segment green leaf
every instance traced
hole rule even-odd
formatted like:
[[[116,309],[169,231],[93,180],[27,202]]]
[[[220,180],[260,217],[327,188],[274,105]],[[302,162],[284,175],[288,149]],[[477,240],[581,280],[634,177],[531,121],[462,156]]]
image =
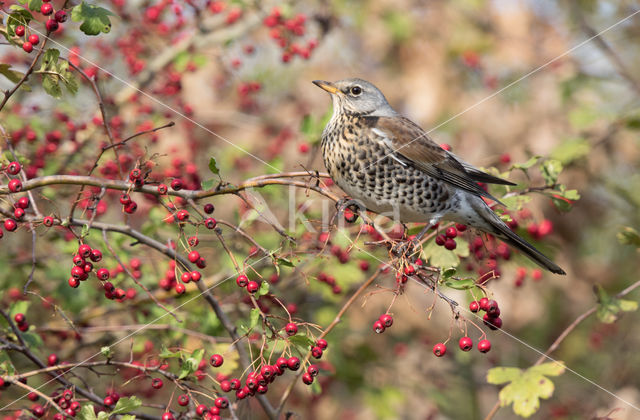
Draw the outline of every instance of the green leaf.
[[[21,25],[26,27],[33,18],[32,14],[29,11],[22,7],[17,5],[11,5],[8,9],[13,10],[10,14],[7,20],[7,29],[10,39],[15,36],[15,27]]]
[[[62,95],[62,90],[58,83],[58,77],[54,75],[46,74],[43,78],[42,86],[46,93],[55,98],[60,99]]]
[[[32,11],[40,12],[41,7],[43,3],[43,1],[41,0],[28,0],[27,7]]]
[[[197,349],[188,357],[182,359],[184,359],[181,366],[179,375],[179,379],[183,379],[188,376],[194,373],[198,368],[198,366],[204,355],[204,349]]]
[[[550,159],[545,161],[540,165],[540,169],[545,180],[547,185],[552,185],[556,184],[558,178],[563,169],[563,164],[558,160],[554,159]]]
[[[269,293],[269,284],[267,281],[263,281],[260,286],[259,290],[257,292],[257,296],[261,296],[265,295]]]
[[[111,12],[104,8],[90,4],[88,4],[83,1],[83,2],[72,9],[71,16],[72,20],[76,22],[82,22],[80,29],[87,35],[97,35],[102,32],[107,33],[111,31],[111,24],[109,16],[116,16]]]
[[[260,318],[260,310],[256,308],[252,308],[250,312],[250,319],[249,330],[251,330],[257,326]]]
[[[3,63],[1,64],[0,65],[0,74],[4,75],[5,77],[11,81],[11,82],[16,83],[20,81],[24,75],[25,74],[15,70],[11,70],[11,64],[7,64]]]
[[[539,409],[540,403],[539,399],[547,399],[553,394],[554,388],[553,382],[546,377],[549,376],[558,376],[564,373],[565,368],[560,362],[550,362],[528,368],[524,371],[516,368],[498,367],[490,369],[487,374],[487,382],[494,384],[510,383],[500,390],[499,397],[501,407],[513,404],[513,409],[516,414],[523,417],[528,417],[532,415]]]
[[[467,290],[472,288],[476,286],[475,280],[471,278],[466,278],[468,279],[462,279],[458,280],[452,279],[445,281],[445,285],[448,287],[459,290]]]
[[[277,260],[277,264],[279,265],[283,265],[289,267],[295,267],[295,265],[288,259],[282,257],[278,257]]]
[[[60,51],[54,48],[50,48],[45,51],[42,57],[40,71],[58,71],[58,60],[60,55]]]
[[[619,242],[624,245],[631,245],[640,248],[640,234],[634,229],[630,227],[623,227],[621,231],[617,233],[617,237]]]
[[[311,392],[315,395],[320,395],[322,392],[322,388],[318,380],[314,380],[311,385]]]
[[[80,412],[78,413],[77,414],[75,418],[79,420],[97,420],[97,418],[94,411],[94,406],[90,404],[87,404],[82,406]]]
[[[26,344],[30,347],[35,349],[39,349],[43,347],[43,343],[42,339],[39,334],[37,334],[29,332],[22,332],[22,337]]]
[[[314,344],[314,341],[307,336],[299,333],[288,338],[288,340],[298,348],[303,353],[307,352]]]
[[[437,267],[444,268],[457,267],[460,262],[459,258],[454,252],[450,251],[443,247],[436,244],[434,240],[430,240],[424,248],[424,255],[431,265]]]
[[[563,142],[554,149],[551,154],[552,158],[560,161],[563,165],[567,165],[588,155],[591,149],[589,141],[584,138],[575,138],[573,139],[569,139]]]
[[[7,351],[3,351],[1,352],[0,353],[0,373],[11,376],[15,374],[15,369]]]
[[[110,346],[103,346],[101,349],[101,353],[105,358],[109,359],[113,357],[113,352]]]
[[[452,267],[451,268],[443,269],[441,271],[441,276],[443,279],[447,279],[455,275],[456,271],[457,271],[456,268]]]
[[[216,175],[219,175],[219,168],[217,167],[217,163],[215,158],[213,157],[211,157],[208,166],[211,172]]]
[[[612,323],[618,320],[622,312],[627,312],[636,311],[638,308],[638,303],[634,301],[624,300],[614,297],[608,295],[604,289],[600,285],[596,285],[594,288],[599,305],[596,314],[599,320],[604,323]]]
[[[524,171],[526,173],[528,168],[529,169],[535,165],[541,157],[541,156],[536,155],[536,156],[531,157],[528,161],[522,164],[513,164],[510,169],[520,169]]]
[[[123,397],[119,399],[116,405],[110,414],[112,415],[117,414],[127,413],[132,411],[140,407],[142,403],[141,399],[135,396],[129,397]]]
[[[161,351],[158,357],[162,358],[163,359],[176,358],[180,358],[181,356],[181,352],[173,352],[168,349],[165,345],[162,345],[161,350]]]
[[[18,301],[11,306],[10,312],[10,316],[13,320],[14,316],[19,313],[26,314],[32,302],[28,301]]]
[[[219,181],[215,179],[209,179],[201,182],[201,186],[203,190],[209,190],[213,188],[215,184]]]

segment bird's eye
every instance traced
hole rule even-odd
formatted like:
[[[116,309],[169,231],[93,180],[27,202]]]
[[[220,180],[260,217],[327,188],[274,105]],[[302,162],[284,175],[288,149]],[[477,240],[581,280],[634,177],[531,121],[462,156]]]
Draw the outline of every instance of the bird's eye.
[[[361,94],[362,92],[362,88],[359,86],[355,86],[350,89],[350,92],[353,96],[357,96]]]

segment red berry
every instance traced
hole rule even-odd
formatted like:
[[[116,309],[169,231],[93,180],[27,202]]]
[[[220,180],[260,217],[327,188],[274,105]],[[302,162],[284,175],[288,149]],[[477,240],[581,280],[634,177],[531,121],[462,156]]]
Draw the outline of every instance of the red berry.
[[[53,13],[53,7],[51,3],[43,3],[41,6],[41,10],[40,10],[43,15],[47,16]]]
[[[247,291],[252,294],[258,291],[259,287],[258,283],[255,281],[249,281],[247,284]]]
[[[178,191],[182,189],[183,185],[181,180],[176,178],[177,179],[173,179],[171,183],[171,187],[173,190]]]
[[[379,321],[382,322],[386,329],[392,326],[393,322],[393,317],[389,314],[384,314],[380,316]]]
[[[15,161],[8,163],[6,171],[11,175],[16,175],[20,172],[21,168],[21,166],[19,162]],[[18,28],[22,28],[24,32],[24,28],[23,26],[19,26],[17,27],[16,28],[16,34],[18,30]]]
[[[379,334],[384,332],[385,331],[385,327],[383,323],[379,320],[376,320],[373,325],[373,329],[375,333]]]
[[[89,258],[92,250],[90,246],[86,244],[81,244],[78,249],[78,253],[81,257],[85,258]]]
[[[24,43],[23,41],[22,47],[25,52],[29,53],[33,51],[33,46],[31,42],[27,41],[25,41]]]
[[[43,223],[46,227],[50,227],[53,225],[54,221],[53,217],[49,216],[47,216],[43,218]]]
[[[190,275],[192,281],[197,282],[201,279],[201,274],[199,271],[195,271],[195,270],[191,272]]]
[[[26,320],[26,318],[24,314],[22,313],[17,313],[14,317],[14,321],[18,324],[23,324]]]
[[[437,343],[433,348],[433,354],[437,356],[437,357],[441,357],[445,355],[446,353],[446,345],[442,343]]]
[[[28,38],[28,42],[35,46],[36,45],[39,43],[39,36],[36,34],[30,34]]]
[[[23,217],[25,213],[24,209],[18,207],[14,209],[14,217],[19,220]]]
[[[457,246],[456,241],[450,238],[448,238],[445,240],[444,247],[448,250],[454,250]]]
[[[459,341],[459,345],[460,349],[466,352],[471,350],[473,346],[473,342],[471,338],[469,337],[461,337]]]
[[[224,397],[219,397],[215,399],[214,404],[217,408],[223,409],[227,408],[229,404],[228,400]]]
[[[189,272],[185,272],[181,274],[181,281],[184,283],[189,283],[191,280],[191,276]]]
[[[109,279],[110,275],[109,270],[105,268],[101,268],[97,270],[96,274],[99,279],[105,281]]]
[[[275,370],[273,366],[267,365],[263,365],[260,371],[260,373],[264,378],[268,379],[275,375]]]
[[[103,404],[108,407],[113,405],[115,403],[112,397],[110,396],[106,396],[103,400]]]
[[[485,338],[478,343],[478,350],[483,353],[487,353],[491,348],[491,342]]]
[[[299,369],[300,365],[300,361],[298,357],[292,356],[294,357],[290,357],[287,361],[287,367],[291,370],[296,371]]]
[[[501,318],[499,317],[492,317],[488,314],[485,314],[483,318],[485,325],[487,325],[490,329],[495,330],[501,328],[503,323]]]
[[[16,204],[16,207],[23,209],[27,209],[29,206],[29,201],[28,197],[24,196],[19,198]]]
[[[218,354],[215,354],[210,357],[210,364],[214,367],[218,367],[222,365],[224,361],[224,359],[222,355]]]
[[[488,309],[488,305],[489,299],[485,297],[482,297],[479,302],[479,306],[481,310],[485,311]]]
[[[47,359],[48,366],[53,366],[57,364],[58,362],[58,356],[55,354],[53,353],[49,355]]]
[[[200,255],[198,251],[192,251],[188,254],[188,258],[190,262],[195,263],[200,257]]]
[[[102,258],[102,254],[100,250],[96,249],[92,249],[90,257],[91,261],[95,262],[99,262]]]
[[[294,323],[289,323],[285,325],[285,330],[288,336],[292,336],[296,334],[298,331],[297,325]]]
[[[18,179],[14,179],[10,180],[8,185],[10,192],[14,192],[12,193],[18,192],[22,190],[22,182]]]
[[[199,404],[196,408],[196,414],[200,416],[201,416],[206,412],[208,411],[208,407],[207,406],[203,404]]]
[[[487,303],[486,310],[487,314],[494,317],[499,315],[499,310],[498,303],[494,300],[489,300]]]
[[[457,231],[455,227],[448,227],[445,232],[446,236],[449,238],[453,238],[457,237]]]
[[[177,401],[180,406],[184,406],[188,405],[189,401],[189,396],[185,394],[182,394],[178,396]]]
[[[317,346],[324,350],[328,347],[328,344],[326,340],[321,338],[316,341],[316,346]]]
[[[213,204],[209,203],[208,203],[204,205],[204,212],[207,214],[211,214],[213,213],[215,208],[214,208]]]
[[[463,232],[467,230],[467,226],[463,224],[460,224],[456,223],[455,227],[459,232]]]
[[[307,372],[305,372],[302,376],[302,381],[307,385],[308,385],[312,384],[314,379],[313,379],[312,375]]]
[[[318,375],[319,371],[318,367],[315,365],[311,364],[307,369],[307,373],[309,373],[312,377],[316,377]]]
[[[441,235],[443,234],[436,236],[435,242],[437,245],[442,246],[444,245],[447,239],[446,239],[445,235]]]
[[[215,228],[217,223],[215,219],[213,218],[207,218],[204,222],[205,227],[206,227],[209,229],[213,229]]]
[[[228,380],[224,380],[220,382],[220,387],[223,392],[227,392],[231,391],[232,387],[231,382]]]
[[[44,407],[38,404],[37,404],[33,406],[32,407],[32,412],[34,416],[39,418],[45,415],[45,411]]]
[[[4,226],[7,231],[15,231],[17,227],[17,224],[15,220],[11,219],[6,219],[4,222]]]
[[[157,188],[158,193],[161,195],[167,194],[168,190],[168,189],[167,185],[163,184],[159,184]]]
[[[86,274],[83,268],[83,267],[78,266],[74,266],[71,270],[71,276],[74,278],[81,280]]]
[[[471,303],[470,301],[469,307],[470,311],[475,313],[479,311],[480,307],[480,305],[478,301],[472,301]]]
[[[408,276],[415,274],[415,268],[411,265],[409,265],[404,268],[404,274]]]
[[[60,23],[64,23],[67,19],[67,14],[65,10],[58,10],[55,14],[55,20]]]
[[[176,217],[179,221],[183,222],[189,219],[189,215],[188,211],[184,210],[180,210],[176,213]]]
[[[133,201],[131,201],[131,202],[124,206],[124,211],[129,214],[134,214],[137,209],[137,203],[136,203]]]
[[[183,294],[186,290],[186,288],[183,283],[176,283],[174,287],[175,291],[179,294]]]
[[[246,275],[242,274],[241,274],[236,278],[236,282],[239,287],[246,287],[248,283],[248,279]]]
[[[170,412],[166,412],[161,416],[161,420],[174,420],[174,417],[172,413]]]
[[[288,368],[287,362],[287,358],[281,357],[279,357],[276,361],[275,365],[280,369],[282,369],[283,370]]]
[[[151,382],[151,386],[155,389],[159,389],[163,387],[163,380],[160,378],[153,378]]]
[[[68,282],[69,286],[73,288],[77,288],[79,286],[80,280],[72,276],[73,277],[69,277]]]
[[[122,205],[126,205],[132,202],[129,194],[125,193],[124,193],[120,195],[119,201]]]
[[[15,27],[15,32],[16,36],[22,37],[25,33],[25,26],[21,25],[19,25]]]

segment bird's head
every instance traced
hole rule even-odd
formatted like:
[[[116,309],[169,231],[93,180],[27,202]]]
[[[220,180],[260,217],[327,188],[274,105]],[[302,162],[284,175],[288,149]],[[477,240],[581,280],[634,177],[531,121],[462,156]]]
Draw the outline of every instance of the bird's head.
[[[334,108],[334,112],[359,115],[376,116],[394,116],[396,113],[389,104],[381,91],[371,83],[361,79],[353,78],[330,82],[318,80],[313,81],[314,84],[331,94]]]

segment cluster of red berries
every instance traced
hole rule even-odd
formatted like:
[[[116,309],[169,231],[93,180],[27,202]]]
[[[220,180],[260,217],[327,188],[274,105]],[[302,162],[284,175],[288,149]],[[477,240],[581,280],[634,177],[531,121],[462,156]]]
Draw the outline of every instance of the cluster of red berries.
[[[79,286],[80,282],[86,280],[91,272],[94,270],[93,264],[102,260],[102,254],[100,250],[91,248],[88,244],[81,244],[78,248],[77,252],[73,257],[73,266],[71,270],[71,275],[68,281],[69,286],[76,288]],[[110,276],[109,270],[105,268],[101,268],[96,271],[97,278],[102,281],[107,281]]]
[[[246,288],[247,292],[251,294],[255,294],[259,289],[260,288],[260,284],[258,282],[251,280],[251,282],[245,274],[239,274],[236,279],[236,283],[238,286],[242,288]]]
[[[473,341],[469,336],[465,336],[460,338],[458,343],[460,350],[466,352],[470,351],[473,347]],[[446,343],[438,343],[434,345],[432,352],[435,356],[440,357],[445,356],[447,349]],[[478,342],[477,347],[479,351],[483,353],[487,353],[491,348],[491,343],[488,339],[483,339]]]
[[[454,239],[458,236],[458,232],[463,232],[467,229],[467,225],[457,224],[455,226],[451,226],[446,229],[444,234],[439,234],[435,239],[435,243],[440,246],[444,246],[447,250],[452,250],[456,249],[457,245]]]
[[[386,329],[391,327],[393,324],[393,318],[391,314],[385,313],[380,316],[379,319],[374,322],[373,326],[373,330],[378,334],[383,333]]]
[[[493,300],[484,297],[477,301],[472,301],[469,305],[470,311],[475,313],[481,310],[482,311],[486,312],[483,317],[484,322],[490,329],[494,330],[498,329],[502,327],[502,320],[500,317],[500,310],[497,301]]]
[[[27,331],[29,327],[29,325],[24,314],[22,313],[18,313],[14,316],[14,320],[19,330],[23,332]]]
[[[271,13],[263,20],[264,25],[270,29],[270,37],[274,40],[283,51],[281,59],[285,63],[289,62],[296,55],[306,59],[310,58],[312,52],[317,45],[317,41],[313,39],[308,40],[305,46],[293,41],[295,38],[304,36],[306,31],[305,25],[307,20],[306,15],[301,13],[289,18],[283,17],[280,9],[276,7],[272,9]]]
[[[325,284],[330,287],[333,294],[340,294],[342,291],[342,287],[336,283],[336,280],[334,276],[326,274],[327,273],[321,272],[320,272],[317,277],[318,281]]]
[[[40,8],[40,12],[45,16],[50,16],[45,23],[45,25],[47,32],[54,32],[59,29],[59,24],[65,22],[67,19],[67,14],[65,10],[58,10],[54,15],[54,9],[51,0],[44,0]],[[22,45],[23,50],[28,53],[32,52],[34,46],[38,45],[40,40],[38,35],[34,33],[28,35]],[[27,32],[27,28],[23,25],[17,25],[15,28],[15,35],[21,38],[25,36]]]
[[[65,412],[66,416],[64,416],[60,413],[56,413],[53,417],[54,420],[63,420],[64,418],[73,417],[79,412],[81,407],[79,402],[74,399],[74,395],[72,389],[65,389],[62,393],[58,395],[56,391],[52,397],[52,398],[57,405]]]

